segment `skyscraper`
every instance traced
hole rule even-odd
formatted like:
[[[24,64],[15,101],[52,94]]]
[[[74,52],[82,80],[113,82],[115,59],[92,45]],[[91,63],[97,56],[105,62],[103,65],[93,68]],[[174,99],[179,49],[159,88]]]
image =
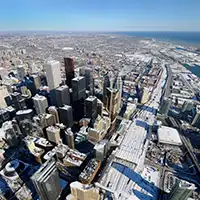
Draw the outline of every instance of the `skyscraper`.
[[[60,123],[58,112],[57,108],[55,106],[51,106],[48,108],[48,112],[53,115],[55,119],[55,123]]]
[[[74,62],[73,58],[64,58],[64,64],[66,76],[66,84],[71,88],[72,85],[71,84],[72,79],[75,77],[74,66]]]
[[[73,120],[72,107],[67,105],[62,106],[64,107],[59,107],[59,111],[60,121],[62,123],[67,127],[72,127],[73,125]]]
[[[73,101],[76,101],[81,99],[85,99],[86,95],[85,90],[86,92],[85,82],[85,78],[81,76],[80,76],[78,77],[77,77],[73,79],[72,80],[72,92],[73,90],[72,97]]]
[[[56,200],[59,196],[61,192],[60,178],[59,177],[58,170],[57,170],[55,161],[52,159],[43,164],[39,169],[39,170],[35,172],[35,173],[31,178],[31,179],[40,198],[40,200]]]
[[[5,101],[5,97],[8,96],[8,91],[6,86],[0,86],[0,108],[6,108],[7,106]]]
[[[121,76],[118,76],[117,78],[116,85],[116,89],[120,90],[119,91],[119,97],[117,105],[117,112],[119,113],[121,109],[121,104],[122,94],[123,84]]]
[[[46,97],[36,94],[34,97],[32,97],[34,103],[35,109],[37,114],[44,114],[46,111],[47,106],[48,108],[48,103]]]
[[[92,69],[91,69],[87,67],[88,68],[81,68],[79,71],[79,75],[85,77],[85,80],[86,90],[90,91],[90,94],[93,95],[94,93],[94,81]]]
[[[169,194],[167,200],[188,200],[188,199],[192,193],[192,190],[193,192],[196,188],[195,185],[185,181],[179,181],[181,180],[177,181]]]
[[[193,125],[197,127],[200,128],[200,106],[198,105],[197,104],[196,110],[196,114],[192,122],[192,126]]]
[[[64,105],[70,105],[70,94],[69,89],[67,85],[62,85],[64,86],[60,86],[60,87],[55,89],[55,94],[57,107],[62,107]]]
[[[106,101],[106,109],[108,110],[110,119],[112,120],[110,121],[114,121],[115,120],[117,115],[119,111],[118,107],[119,105],[119,100],[120,100],[119,96],[120,94],[118,89],[111,88],[107,88]]]
[[[23,80],[26,74],[26,69],[25,71],[26,66],[24,65],[19,65],[17,66],[17,70],[18,78],[21,80]]]
[[[107,74],[104,78],[103,87],[103,102],[106,106],[106,100],[107,88],[110,87],[110,80],[108,75]]]
[[[60,63],[59,61],[51,60],[52,61],[48,61],[44,66],[44,69],[46,73],[46,76],[49,89],[51,90],[56,88],[59,87],[59,86],[61,82],[61,78]]]
[[[68,144],[69,148],[74,149],[75,148],[74,141],[74,135],[72,131],[71,132],[71,128],[68,128],[65,132],[65,139],[67,143],[67,146]]]
[[[60,136],[60,128],[59,127],[49,126],[46,130],[48,139],[49,141],[55,143],[55,144],[59,144]]]
[[[85,101],[85,116],[88,118],[96,118],[97,116],[97,98],[94,96],[89,96]]]
[[[163,115],[168,115],[169,110],[171,105],[171,100],[167,98],[164,98],[161,103],[161,106],[159,110],[159,113]]]

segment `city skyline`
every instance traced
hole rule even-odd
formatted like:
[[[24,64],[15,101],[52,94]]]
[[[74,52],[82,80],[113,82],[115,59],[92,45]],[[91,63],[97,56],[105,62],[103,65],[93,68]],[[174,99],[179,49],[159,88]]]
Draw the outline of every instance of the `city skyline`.
[[[199,23],[200,19],[199,13],[200,2],[196,0],[192,2],[188,0],[180,1],[182,0],[172,1],[173,0],[163,1],[154,0],[150,2],[146,0],[137,1],[125,0],[127,1],[118,0],[117,2],[112,0],[108,2],[104,0],[99,2],[94,2],[90,0],[81,1],[79,0],[69,1],[59,0],[55,2],[46,0],[40,1],[39,0],[31,1],[20,0],[16,2],[12,0],[2,2],[0,11],[0,31],[32,31],[36,30],[43,31],[200,31]]]

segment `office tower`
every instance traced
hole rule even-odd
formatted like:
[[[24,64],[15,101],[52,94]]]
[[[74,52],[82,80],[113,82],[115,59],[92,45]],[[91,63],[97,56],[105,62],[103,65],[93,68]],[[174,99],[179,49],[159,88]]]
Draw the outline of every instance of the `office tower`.
[[[46,127],[56,125],[56,122],[54,116],[51,114],[46,113],[45,116]]]
[[[74,77],[75,77],[74,66],[74,62],[73,58],[64,58],[64,64],[66,76],[66,83],[71,89],[72,84],[71,82]]]
[[[12,147],[16,147],[19,143],[18,136],[17,138],[17,133],[15,131],[13,127],[12,121],[7,121],[3,123],[2,128],[2,129],[5,133],[5,140],[7,141],[8,145]]]
[[[6,86],[0,86],[0,108],[6,108],[7,106],[5,99],[5,97],[9,95],[8,91]]]
[[[10,118],[9,112],[5,109],[0,109],[0,125],[4,122],[5,122],[9,120],[10,120],[11,116]]]
[[[94,118],[94,120],[97,116],[97,98],[94,96],[89,96],[85,101],[85,116],[88,118]]]
[[[46,76],[49,89],[51,90],[56,88],[59,87],[59,86],[61,82],[61,78],[60,63],[59,61],[51,60],[52,61],[48,61],[44,66],[44,71],[46,72]]]
[[[111,88],[107,88],[106,101],[106,108],[109,113],[109,116],[112,122],[113,121],[116,119],[117,114],[119,114],[119,110],[118,107],[119,103],[118,103],[120,99],[119,96],[120,94],[118,89]]]
[[[200,107],[198,104],[196,107],[196,114],[192,122],[192,125],[197,127],[200,128]]]
[[[107,88],[111,87],[110,86],[110,80],[108,75],[107,74],[104,78],[103,87],[103,99],[102,99],[105,106],[106,104],[106,100]]]
[[[184,181],[179,181],[181,180],[177,181],[176,182],[168,196],[167,200],[188,200],[188,199],[191,195],[192,193],[196,188],[194,184]]]
[[[108,147],[109,143],[107,139],[103,139],[105,140],[102,140],[94,146],[95,154],[96,159],[101,160],[99,161],[103,162],[107,155],[108,151]]]
[[[21,80],[23,80],[26,75],[26,66],[24,65],[19,65],[17,66],[17,70],[18,78]]]
[[[52,159],[43,164],[35,173],[31,178],[32,181],[37,192],[39,196],[40,200],[56,200],[59,196],[61,192],[60,178],[59,177],[58,171],[56,167],[56,162]]]
[[[46,97],[36,94],[34,97],[32,97],[35,109],[37,114],[44,114],[46,111],[46,107],[47,109],[48,105]]]
[[[56,124],[56,126],[60,128],[60,136],[64,144],[68,144],[67,143],[65,135],[66,127],[65,125],[61,123],[62,124]]]
[[[164,115],[168,115],[169,110],[171,105],[171,100],[167,98],[164,98],[162,102],[161,101],[161,106],[159,112],[160,114]]]
[[[15,92],[11,94],[11,96],[13,104],[21,100],[21,94],[19,92]]]
[[[51,106],[48,108],[48,112],[54,116],[55,124],[60,123],[59,118],[58,111],[56,107],[55,106]]]
[[[12,102],[13,106],[17,109],[15,110],[22,110],[26,108],[26,103],[24,97],[23,99],[21,93],[15,92],[11,94],[12,100]]]
[[[94,93],[94,82],[93,73],[92,69],[88,68],[81,68],[79,71],[79,75],[85,77],[85,80],[86,90],[90,91],[90,94],[93,95]]]
[[[59,107],[59,112],[60,122],[62,123],[67,127],[72,127],[73,125],[73,120],[72,107],[67,105],[62,106],[64,107]]]
[[[86,95],[85,80],[85,78],[80,76],[78,77],[77,77],[73,79],[72,80],[72,92],[73,90],[72,97],[73,101],[76,101],[81,99],[85,99]]]
[[[46,127],[47,137],[49,141],[54,143],[57,144],[59,143],[60,137],[60,128],[59,127],[49,126],[47,129]]]
[[[56,103],[57,107],[62,107],[64,105],[70,105],[70,94],[69,89],[67,85],[64,85],[60,87],[55,89]]]
[[[9,95],[4,98],[4,99],[7,105],[8,106],[12,106],[12,100],[10,95]]]
[[[118,76],[116,81],[115,88],[119,90],[119,97],[117,105],[117,112],[119,113],[121,110],[121,104],[122,94],[123,84],[121,76]]]
[[[98,200],[100,199],[99,190],[95,188],[88,185],[83,184],[77,181],[76,182],[72,182],[70,185],[72,199],[75,200]]]
[[[4,79],[8,74],[8,72],[6,68],[2,67],[0,67],[0,75],[3,81]]]
[[[37,90],[35,86],[34,81],[29,75],[28,75],[24,77],[23,82],[21,82],[19,86],[26,86],[27,87],[29,91],[26,91],[26,94],[29,95],[31,94],[32,96],[35,95]]]
[[[10,106],[7,106],[9,107],[5,108],[5,110],[8,114],[10,119],[13,119],[15,117],[16,113],[16,109],[14,107]],[[7,121],[6,119],[5,121]],[[6,115],[7,115],[7,114],[6,113]]]
[[[188,100],[184,101],[184,103],[182,107],[182,110],[180,111],[184,112],[191,111],[194,107],[194,106],[193,102],[187,101]]]
[[[19,121],[26,119],[30,119],[31,120],[33,116],[33,110],[31,109],[27,109],[25,110],[20,110],[16,112],[16,119]]]
[[[74,135],[72,131],[71,132],[71,128],[68,128],[65,132],[65,137],[67,138],[65,138],[67,142],[67,145],[70,147],[68,148],[74,149],[75,148],[74,141]]]
[[[31,81],[32,80],[36,90],[37,90],[41,87],[41,83],[40,78],[38,74],[32,74],[30,77]]]

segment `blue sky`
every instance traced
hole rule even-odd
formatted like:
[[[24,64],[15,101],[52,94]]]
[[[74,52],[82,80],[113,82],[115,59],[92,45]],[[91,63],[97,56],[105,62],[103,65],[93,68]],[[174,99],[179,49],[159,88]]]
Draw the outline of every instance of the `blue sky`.
[[[200,0],[1,0],[0,9],[0,30],[46,30],[91,31],[200,31]]]

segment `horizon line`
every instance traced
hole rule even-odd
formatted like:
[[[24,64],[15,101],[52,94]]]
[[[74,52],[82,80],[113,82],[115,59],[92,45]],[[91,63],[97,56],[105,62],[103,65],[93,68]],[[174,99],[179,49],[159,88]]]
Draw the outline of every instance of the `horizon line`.
[[[189,32],[193,32],[200,33],[200,29],[199,31],[193,30],[186,30],[188,31],[184,30],[41,30],[37,29],[39,30],[0,30],[0,33],[17,32],[66,32],[71,33],[76,32],[76,33],[80,32],[79,33],[83,32],[92,33],[108,33],[125,32],[180,32],[178,33],[182,32],[186,32],[185,33]]]

